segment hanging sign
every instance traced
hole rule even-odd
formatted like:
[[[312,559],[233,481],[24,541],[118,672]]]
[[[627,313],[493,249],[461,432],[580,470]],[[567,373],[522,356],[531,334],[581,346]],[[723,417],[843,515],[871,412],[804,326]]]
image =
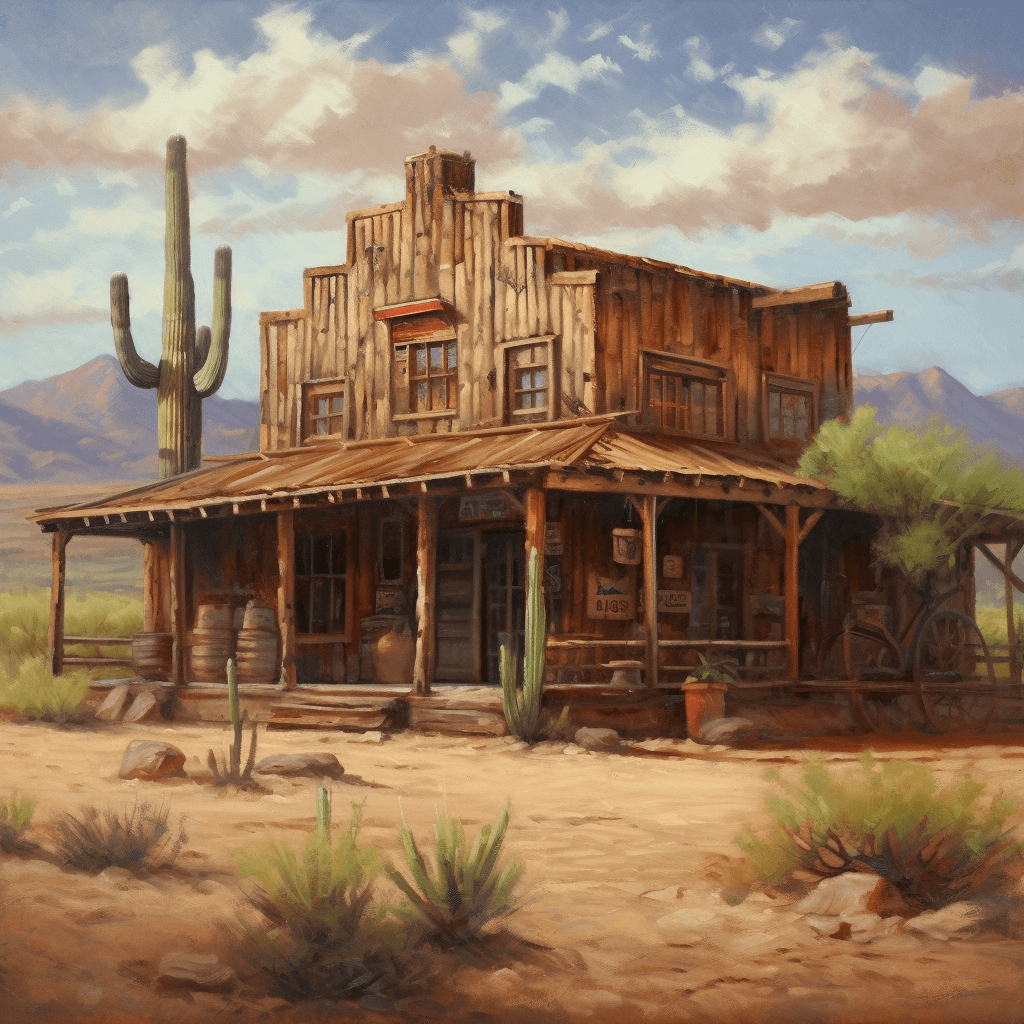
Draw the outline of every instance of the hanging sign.
[[[691,592],[682,590],[658,590],[658,612],[670,614],[677,613],[681,614],[691,612]]]
[[[485,492],[480,494],[462,496],[459,508],[459,521],[489,519],[505,519],[513,517],[505,498],[502,494],[495,492]]]
[[[545,555],[559,555],[563,554],[563,547],[561,526],[560,522],[547,522],[545,528]]]
[[[630,575],[617,578],[604,577],[591,572],[588,576],[587,595],[587,614],[589,618],[599,619],[625,620],[634,618],[636,606],[634,578]]]
[[[665,555],[663,559],[663,577],[671,579],[680,579],[683,575],[683,560],[681,556],[675,555]]]

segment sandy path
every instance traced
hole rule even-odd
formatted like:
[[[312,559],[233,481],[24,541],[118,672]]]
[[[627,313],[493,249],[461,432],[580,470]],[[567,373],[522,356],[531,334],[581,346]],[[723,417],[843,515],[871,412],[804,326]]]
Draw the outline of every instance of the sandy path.
[[[288,1008],[246,985],[233,995],[158,995],[149,984],[161,954],[172,950],[213,951],[239,968],[223,928],[240,909],[230,850],[271,838],[299,847],[313,822],[313,782],[268,778],[269,795],[229,793],[187,779],[161,783],[123,782],[115,777],[125,746],[134,738],[167,739],[190,755],[185,769],[197,772],[209,747],[226,748],[229,732],[221,726],[117,726],[85,731],[0,723],[0,794],[16,791],[33,799],[39,825],[63,810],[165,801],[184,820],[190,839],[173,874],[138,881],[115,871],[94,877],[12,858],[0,860],[0,1020],[166,1021],[319,1019],[315,1013],[370,1019],[496,1020],[725,1021],[1024,1020],[1018,994],[1024,978],[1024,943],[993,933],[965,943],[896,936],[867,945],[816,937],[792,911],[759,895],[732,909],[718,895],[723,858],[739,855],[731,840],[744,824],[763,822],[764,769],[777,763],[798,765],[806,751],[728,752],[675,744],[683,758],[583,753],[559,743],[526,749],[505,739],[459,739],[404,734],[381,743],[319,731],[261,733],[260,754],[311,750],[336,752],[350,781],[334,784],[335,822],[347,821],[347,800],[365,800],[363,841],[374,843],[399,863],[398,831],[403,817],[426,842],[437,808],[444,805],[472,831],[496,817],[507,795],[514,806],[506,849],[527,864],[526,884],[533,901],[511,921],[512,931],[555,952],[475,966],[454,960],[446,985],[379,1013],[360,1007]],[[915,749],[905,755],[932,761],[945,779],[970,770],[995,788],[1023,792],[1024,747],[1003,745],[949,750]],[[702,912],[691,946],[666,945],[654,922],[680,907]],[[854,762],[857,753],[833,753],[835,761]]]

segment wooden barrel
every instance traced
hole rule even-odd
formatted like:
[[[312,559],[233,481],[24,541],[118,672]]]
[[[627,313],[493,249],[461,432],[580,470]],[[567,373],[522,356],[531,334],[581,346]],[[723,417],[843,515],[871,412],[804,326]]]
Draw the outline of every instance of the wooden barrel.
[[[238,632],[237,647],[237,673],[240,682],[257,683],[271,683],[277,681],[279,670],[277,654],[278,650],[278,633],[260,629],[243,629]]]
[[[132,635],[131,640],[131,659],[133,671],[141,679],[151,681],[167,681],[171,677],[173,658],[173,633],[149,632]]]
[[[229,628],[197,628],[192,632],[191,655],[192,676],[198,681],[226,682],[226,662],[234,656],[234,632]]]
[[[249,602],[245,609],[243,622],[241,628],[247,631],[277,632],[277,615],[274,609],[258,605],[254,602]]]
[[[204,604],[197,606],[195,628],[205,630],[230,630],[232,626],[232,608],[228,605]]]

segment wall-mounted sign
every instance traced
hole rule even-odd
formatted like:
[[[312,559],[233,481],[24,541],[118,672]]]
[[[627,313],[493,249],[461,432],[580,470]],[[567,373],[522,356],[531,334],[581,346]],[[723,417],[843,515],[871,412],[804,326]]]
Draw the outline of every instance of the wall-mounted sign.
[[[547,594],[556,594],[561,592],[561,567],[558,561],[553,561],[546,565],[544,573],[544,587]]]
[[[616,528],[612,530],[613,544],[613,555],[614,561],[621,564],[632,565],[638,564],[641,559],[641,531],[631,528]]]
[[[587,613],[589,618],[623,620],[634,618],[636,605],[635,592],[635,581],[633,575],[624,575],[618,578],[611,578],[602,576],[591,572],[588,576],[587,595]]]
[[[691,609],[691,592],[682,590],[664,590],[658,589],[658,612],[671,614],[676,613],[689,613]]]
[[[545,554],[550,555],[559,555],[563,554],[563,546],[561,526],[560,522],[547,522],[545,528]]]
[[[375,611],[378,614],[385,612],[392,612],[399,613],[404,612],[405,598],[401,587],[382,585],[378,585],[376,590]]]
[[[683,558],[678,555],[665,555],[663,559],[663,577],[670,579],[680,579],[683,575]]]
[[[504,496],[495,492],[486,492],[478,494],[462,496],[459,509],[459,521],[499,519],[513,518],[514,514],[509,508]]]

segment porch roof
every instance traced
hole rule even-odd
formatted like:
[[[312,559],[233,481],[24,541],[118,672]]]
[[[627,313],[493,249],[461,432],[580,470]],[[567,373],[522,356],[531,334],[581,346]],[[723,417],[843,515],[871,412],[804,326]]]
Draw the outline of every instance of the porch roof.
[[[202,469],[91,501],[37,510],[30,518],[49,530],[127,532],[182,517],[203,518],[216,512],[248,512],[301,506],[303,499],[335,502],[407,494],[411,484],[422,494],[427,484],[494,485],[494,478],[548,473],[548,486],[573,485],[571,489],[601,490],[603,481],[629,487],[625,475],[648,474],[637,483],[684,486],[709,498],[721,498],[731,485],[756,489],[757,500],[770,502],[783,489],[790,504],[801,494],[807,504],[830,504],[831,493],[820,481],[799,477],[783,464],[732,445],[704,444],[674,436],[638,432],[616,424],[613,417],[593,417],[585,420],[362,441],[321,443],[285,450],[213,458]],[[751,494],[735,496],[755,500]]]

